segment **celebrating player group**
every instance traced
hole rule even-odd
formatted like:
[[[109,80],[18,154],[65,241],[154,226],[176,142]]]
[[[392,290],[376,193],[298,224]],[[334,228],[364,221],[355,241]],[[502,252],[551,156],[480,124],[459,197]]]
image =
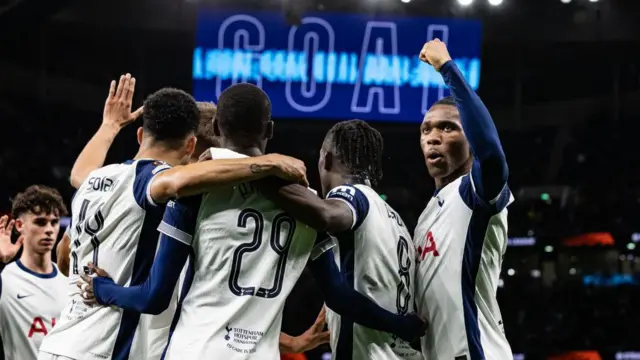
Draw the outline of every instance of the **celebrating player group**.
[[[399,214],[373,190],[382,177],[383,139],[379,132],[360,119],[340,122],[330,129],[321,145],[318,167],[321,187],[317,192],[308,187],[305,164],[297,159],[264,151],[274,132],[270,99],[260,88],[243,82],[224,89],[216,105],[198,102],[181,90],[166,88],[149,95],[141,108],[131,112],[136,79],[127,74],[112,83],[105,105],[102,125],[77,158],[70,179],[77,191],[71,203],[71,222],[57,249],[58,265],[50,260],[59,229],[59,220],[67,211],[57,190],[34,185],[14,198],[12,220],[0,218],[0,260],[3,264],[0,285],[0,331],[6,360],[233,359],[277,360],[284,352],[303,352],[329,341],[333,360],[396,359],[495,360],[512,359],[495,296],[507,240],[507,206],[514,200],[509,189],[506,158],[489,112],[462,76],[443,42],[436,39],[425,44],[418,57],[439,72],[453,95],[436,102],[426,114],[420,127],[420,143],[428,171],[437,188],[414,229],[407,229]],[[326,304],[310,329],[298,337],[280,333],[285,301],[305,267],[314,275]],[[132,160],[104,166],[106,155],[119,130],[142,115],[143,122],[137,133],[139,148]],[[11,233],[19,233],[19,240],[12,242]]]

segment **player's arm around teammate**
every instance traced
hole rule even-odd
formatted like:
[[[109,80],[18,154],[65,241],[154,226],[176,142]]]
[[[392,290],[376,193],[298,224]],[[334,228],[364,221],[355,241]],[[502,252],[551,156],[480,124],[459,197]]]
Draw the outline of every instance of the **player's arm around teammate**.
[[[392,333],[408,341],[412,341],[424,335],[425,323],[414,314],[405,316],[392,313],[386,310],[348,285],[337,267],[331,250],[324,249],[311,254],[313,259],[310,263],[310,269],[322,291],[327,306],[334,311],[339,314],[352,319],[357,323],[372,329]],[[339,199],[322,199],[304,187],[296,184],[278,184],[278,180],[262,180],[261,186],[265,193],[269,197],[285,211],[291,214],[296,214],[296,218],[321,232],[340,233],[351,230],[358,220],[354,218],[354,213],[346,202]],[[324,244],[320,243],[316,249],[322,249]]]
[[[419,56],[421,60],[433,66],[442,76],[445,82],[449,87],[460,115],[460,121],[474,158],[471,173],[476,193],[484,206],[492,206],[505,189],[508,178],[508,167],[505,155],[499,139],[497,130],[490,115],[488,110],[479,97],[468,84],[451,58],[445,44],[438,39],[426,43],[423,47]]]

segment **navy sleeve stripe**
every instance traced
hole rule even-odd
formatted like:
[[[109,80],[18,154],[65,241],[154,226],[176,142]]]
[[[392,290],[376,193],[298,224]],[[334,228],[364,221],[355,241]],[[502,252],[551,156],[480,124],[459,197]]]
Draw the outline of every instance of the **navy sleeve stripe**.
[[[150,193],[150,186],[155,176],[161,172],[170,168],[170,166],[162,162],[150,160],[141,160],[136,163],[136,175],[133,187],[134,197],[139,206],[146,210],[147,206],[156,207],[157,205],[153,200]]]
[[[480,208],[495,214],[499,213],[507,207],[512,201],[512,195],[508,184],[505,184],[497,197],[489,202],[482,199],[475,191],[475,183],[473,177],[469,174],[462,178],[459,188],[459,193],[467,207],[473,210]]]
[[[166,222],[162,221],[158,227],[158,231],[171,238],[181,242],[189,246],[191,246],[193,238],[191,235],[166,223]]]
[[[351,230],[355,230],[364,222],[369,211],[369,202],[365,194],[360,190],[354,186],[349,184],[345,184],[332,189],[327,195],[327,199],[332,199],[344,201],[349,206],[353,213],[353,222]]]
[[[332,197],[331,200],[337,200],[342,202],[346,204],[350,209],[352,213],[353,217],[352,226],[351,224],[350,229],[354,229],[355,228],[357,223],[358,223],[359,215],[356,209],[350,202],[343,198],[337,197]]]

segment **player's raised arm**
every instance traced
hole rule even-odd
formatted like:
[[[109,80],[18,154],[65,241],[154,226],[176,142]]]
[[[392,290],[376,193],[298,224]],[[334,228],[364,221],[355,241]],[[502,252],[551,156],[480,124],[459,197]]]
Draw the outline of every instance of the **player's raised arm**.
[[[191,250],[191,244],[201,198],[199,196],[168,202],[163,219],[158,228],[161,233],[159,248],[147,279],[141,284],[125,287],[118,285],[101,270],[97,269],[96,273],[98,277],[81,276],[86,283],[80,285],[87,303],[95,302],[106,305],[114,305],[127,310],[150,314],[158,314],[167,309],[182,270]]]
[[[70,175],[70,184],[77,189],[91,172],[104,165],[107,153],[115,138],[123,127],[132,122],[142,114],[142,106],[132,113],[131,109],[136,80],[129,74],[121,76],[116,89],[116,81],[111,82],[108,96],[105,103],[102,124],[96,133],[85,146],[75,162]]]
[[[414,314],[405,315],[398,315],[386,310],[348,285],[336,265],[332,250],[326,250],[325,244],[319,244],[312,254],[311,271],[321,289],[326,305],[331,309],[342,316],[349,318],[359,324],[375,330],[392,333],[405,340],[410,342],[424,335],[425,329],[425,323]]]
[[[355,225],[357,214],[348,203],[335,199],[331,196],[327,199],[322,199],[305,187],[300,185],[287,183],[279,179],[269,178],[256,182],[256,183],[266,197],[273,201],[287,213],[294,214],[297,219],[317,230],[322,232],[335,233],[343,232],[349,230]]]
[[[204,193],[217,186],[228,185],[256,180],[269,176],[276,176],[286,180],[307,184],[306,175],[306,167],[302,161],[287,156],[276,154],[263,155],[265,156],[233,159],[210,160],[184,166],[178,166],[162,172],[152,181],[149,187],[149,193],[154,202],[161,203],[173,198],[179,198]]]
[[[483,201],[490,202],[498,197],[505,186],[508,178],[508,168],[505,155],[499,139],[497,130],[487,108],[466,81],[455,64],[451,59],[445,44],[439,40],[435,39],[425,44],[420,54],[421,60],[432,65],[436,70],[440,72],[445,82],[449,87],[454,98],[460,115],[460,120],[475,159],[472,170],[472,176],[477,194]]]

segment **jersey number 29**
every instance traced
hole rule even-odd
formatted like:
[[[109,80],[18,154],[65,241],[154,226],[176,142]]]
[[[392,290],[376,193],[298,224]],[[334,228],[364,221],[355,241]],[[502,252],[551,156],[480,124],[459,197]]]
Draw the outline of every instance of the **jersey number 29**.
[[[286,265],[287,257],[293,236],[295,232],[296,221],[284,213],[277,214],[272,221],[272,227],[269,240],[269,247],[279,256],[278,262],[275,268],[275,274],[273,285],[268,289],[263,287],[249,286],[244,287],[239,284],[239,279],[241,271],[243,256],[259,250],[262,245],[263,241],[264,217],[262,213],[253,209],[245,209],[240,212],[238,219],[237,226],[242,228],[246,228],[250,219],[253,220],[255,226],[251,242],[240,244],[233,253],[233,258],[229,281],[229,287],[231,292],[237,296],[254,296],[266,298],[274,298],[278,296],[282,289]],[[281,238],[282,228],[286,224],[288,228],[283,244]]]
[[[73,242],[74,248],[71,252],[71,255],[73,262],[72,268],[73,274],[79,274],[78,263],[78,257],[76,253],[77,249],[81,244],[79,240],[83,234],[87,234],[90,238],[91,244],[93,248],[93,265],[98,266],[99,243],[100,244],[96,234],[101,231],[104,225],[104,216],[99,209],[93,216],[92,218],[87,219],[87,210],[90,204],[90,200],[84,199],[82,203],[75,228],[77,235],[76,239]]]

